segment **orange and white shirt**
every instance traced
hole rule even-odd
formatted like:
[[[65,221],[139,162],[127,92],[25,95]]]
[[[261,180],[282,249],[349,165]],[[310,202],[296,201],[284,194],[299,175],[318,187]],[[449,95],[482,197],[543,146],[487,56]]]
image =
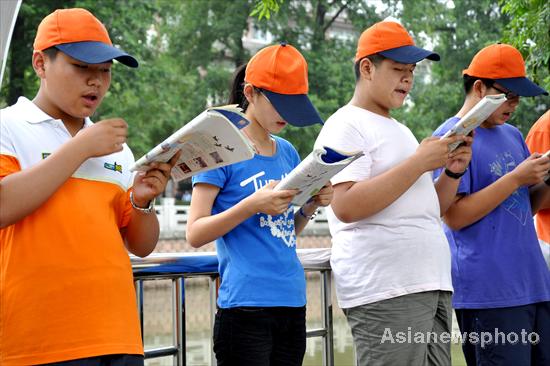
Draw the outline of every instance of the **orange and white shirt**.
[[[135,160],[128,146],[124,145],[123,151],[101,157],[87,159],[62,186],[39,209],[12,225],[0,230],[0,365],[22,365],[46,363],[109,354],[143,354],[132,273],[131,264],[119,230],[128,225],[132,209],[128,197],[128,190],[134,177],[128,169]],[[39,163],[72,138],[62,121],[51,118],[30,101],[22,96],[14,106],[0,110],[0,179]],[[92,122],[87,118],[83,128],[91,126]]]
[[[531,153],[537,152],[543,154],[550,150],[550,110],[548,110],[533,125],[526,138],[526,143]],[[539,210],[536,216],[536,224],[537,234],[540,240],[550,245],[550,209]]]

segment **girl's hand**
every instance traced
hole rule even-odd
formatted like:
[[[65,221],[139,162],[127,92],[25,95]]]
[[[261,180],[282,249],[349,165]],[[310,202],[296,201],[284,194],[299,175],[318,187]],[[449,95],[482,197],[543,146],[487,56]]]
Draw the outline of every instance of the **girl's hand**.
[[[298,190],[286,190],[274,191],[273,189],[279,181],[272,181],[261,189],[245,199],[252,212],[257,213],[259,212],[274,216],[284,213],[288,208],[293,198],[298,192]]]
[[[133,185],[134,203],[140,207],[147,207],[150,201],[163,192],[170,177],[171,170],[175,165],[182,151],[180,151],[171,158],[169,162],[165,163],[154,162],[149,165],[149,170],[142,172],[138,172],[135,177]]]

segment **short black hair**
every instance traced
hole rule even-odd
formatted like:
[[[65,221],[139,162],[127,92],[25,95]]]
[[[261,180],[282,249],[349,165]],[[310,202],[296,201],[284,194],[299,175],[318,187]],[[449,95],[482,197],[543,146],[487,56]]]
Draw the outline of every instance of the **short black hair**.
[[[54,46],[51,47],[46,49],[41,52],[45,53],[51,60],[55,60],[55,59],[59,50]]]
[[[486,87],[492,87],[495,82],[495,80],[491,79],[476,77],[465,74],[463,76],[463,80],[464,90],[467,96],[471,90],[476,80],[481,80]]]
[[[355,63],[354,68],[356,82],[360,81],[360,64],[363,59],[367,58],[376,66],[380,64],[386,57],[383,56],[379,54],[373,54],[364,57],[360,59]]]

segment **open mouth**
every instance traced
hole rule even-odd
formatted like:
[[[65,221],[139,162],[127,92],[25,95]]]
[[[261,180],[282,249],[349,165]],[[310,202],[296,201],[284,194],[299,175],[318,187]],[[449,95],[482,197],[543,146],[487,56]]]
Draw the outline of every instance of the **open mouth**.
[[[408,92],[406,90],[402,89],[396,89],[395,92],[404,95],[402,96],[406,96]]]
[[[89,101],[92,102],[94,102],[99,98],[95,95],[85,95],[84,98]]]

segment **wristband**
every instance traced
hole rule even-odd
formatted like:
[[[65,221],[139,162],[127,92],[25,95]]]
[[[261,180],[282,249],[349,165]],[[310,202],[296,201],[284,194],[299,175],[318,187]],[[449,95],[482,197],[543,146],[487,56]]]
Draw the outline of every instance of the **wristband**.
[[[133,198],[134,197],[133,192],[132,190],[130,193],[130,202],[133,208],[136,210],[146,214],[149,214],[154,212],[154,205],[155,199],[149,201],[149,203],[148,207],[141,207],[136,205]]]
[[[466,170],[460,173],[455,173],[446,168],[445,169],[444,171],[447,176],[453,179],[458,179],[462,177],[466,172]]]
[[[302,208],[301,206],[298,212],[300,215],[307,219],[312,220],[316,217],[319,212],[317,211],[319,210],[315,210],[313,214],[308,216],[308,215],[305,214],[303,210],[303,206]]]

